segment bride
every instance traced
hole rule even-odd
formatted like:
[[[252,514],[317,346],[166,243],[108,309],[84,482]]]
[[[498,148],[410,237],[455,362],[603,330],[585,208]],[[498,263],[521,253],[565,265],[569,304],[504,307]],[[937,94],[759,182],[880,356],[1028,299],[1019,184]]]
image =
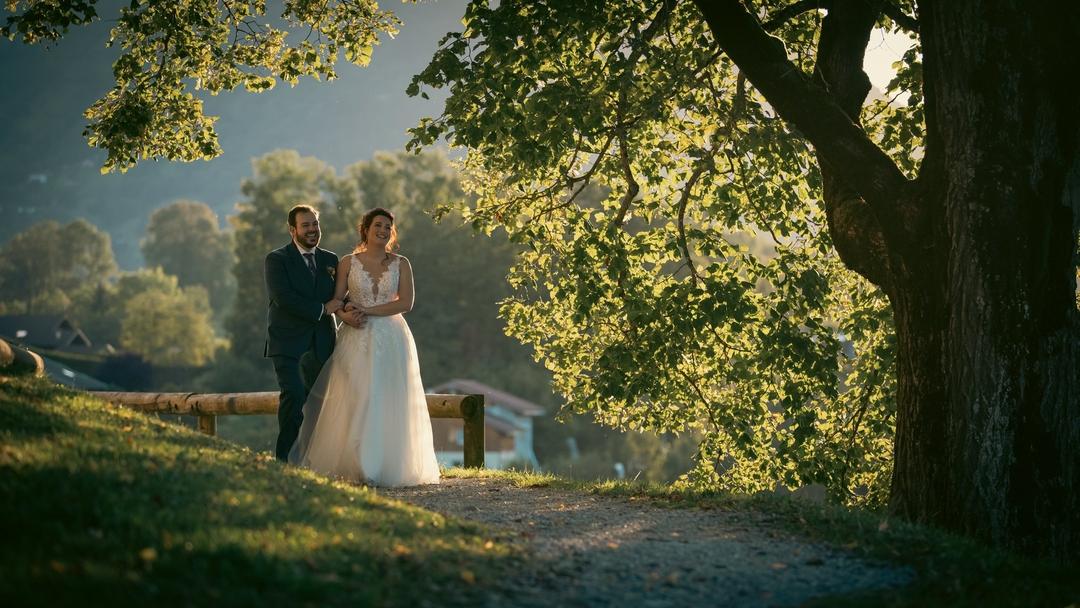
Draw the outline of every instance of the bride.
[[[289,462],[330,476],[382,486],[401,486],[438,483],[440,474],[435,455],[431,427],[414,341],[402,314],[412,310],[414,297],[411,265],[405,257],[391,253],[397,242],[393,213],[379,207],[366,212],[359,224],[360,243],[352,254],[342,257],[337,268],[334,300],[349,299],[346,310],[357,309],[367,320],[362,326],[340,325],[335,348],[312,388],[303,410],[303,420],[298,439],[289,455]]]

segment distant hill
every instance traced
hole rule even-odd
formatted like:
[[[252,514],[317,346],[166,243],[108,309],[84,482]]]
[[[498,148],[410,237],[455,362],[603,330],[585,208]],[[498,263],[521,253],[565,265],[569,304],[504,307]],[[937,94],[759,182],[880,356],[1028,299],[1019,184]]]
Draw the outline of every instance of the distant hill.
[[[80,134],[85,123],[82,112],[112,85],[111,64],[119,52],[105,47],[109,26],[102,22],[72,31],[58,46],[47,48],[0,40],[0,204],[0,243],[33,223],[48,218],[66,221],[82,216],[110,233],[119,264],[126,269],[143,265],[138,246],[151,211],[181,197],[204,201],[223,216],[230,214],[239,196],[239,182],[251,173],[250,159],[279,148],[292,148],[321,159],[338,168],[369,157],[376,151],[400,149],[408,139],[406,129],[415,125],[420,117],[439,113],[443,99],[434,95],[431,101],[409,98],[403,93],[412,75],[424,69],[443,33],[461,28],[464,0],[419,4],[387,3],[405,22],[398,36],[377,47],[370,67],[339,66],[339,79],[331,83],[304,81],[294,88],[284,86],[260,95],[239,92],[206,98],[207,113],[220,116],[218,130],[224,155],[210,162],[186,163],[148,162],[122,175],[100,175],[104,152],[89,148]]]

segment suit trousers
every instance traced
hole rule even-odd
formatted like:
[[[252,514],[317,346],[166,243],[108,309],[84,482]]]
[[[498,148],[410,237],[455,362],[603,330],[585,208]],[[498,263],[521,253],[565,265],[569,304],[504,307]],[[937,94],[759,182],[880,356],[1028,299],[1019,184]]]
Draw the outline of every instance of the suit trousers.
[[[280,390],[278,414],[279,430],[275,449],[277,460],[287,461],[289,453],[298,436],[303,418],[302,409],[311,388],[314,384],[324,363],[315,354],[314,350],[308,350],[300,358],[285,356],[276,356],[272,358]]]

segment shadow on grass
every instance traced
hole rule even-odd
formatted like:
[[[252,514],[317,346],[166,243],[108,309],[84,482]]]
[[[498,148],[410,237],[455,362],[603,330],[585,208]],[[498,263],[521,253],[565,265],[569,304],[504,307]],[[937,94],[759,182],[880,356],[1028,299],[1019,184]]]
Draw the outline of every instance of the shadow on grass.
[[[131,603],[234,605],[301,603],[411,606],[436,596],[466,603],[477,600],[485,585],[516,560],[508,546],[490,543],[482,528],[381,498],[366,488],[336,482],[274,462],[269,455],[256,453],[32,380],[0,384],[0,539],[0,605]]]

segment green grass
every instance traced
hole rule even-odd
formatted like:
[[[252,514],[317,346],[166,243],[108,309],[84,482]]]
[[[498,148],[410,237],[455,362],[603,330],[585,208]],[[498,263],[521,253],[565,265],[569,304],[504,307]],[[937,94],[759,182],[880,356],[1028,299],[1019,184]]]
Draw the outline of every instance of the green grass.
[[[370,489],[331,481],[304,470],[282,466],[265,453],[258,453],[66,390],[39,379],[0,376],[0,605],[298,605],[360,605],[413,606],[435,603],[476,604],[486,585],[515,566],[521,555],[514,544],[492,536],[482,528],[380,497]]]
[[[878,513],[851,510],[836,506],[810,503],[772,495],[750,496],[676,490],[668,486],[611,480],[586,482],[527,472],[451,469],[444,473],[445,477],[502,479],[521,487],[551,487],[650,502],[670,508],[716,508],[751,512],[757,524],[783,530],[808,540],[836,546],[870,559],[911,567],[916,573],[915,583],[903,589],[889,589],[842,597],[831,597],[812,602],[810,606],[910,606],[987,607],[1080,606],[1080,564],[1062,564],[992,548],[971,540],[930,527],[912,524]]]

